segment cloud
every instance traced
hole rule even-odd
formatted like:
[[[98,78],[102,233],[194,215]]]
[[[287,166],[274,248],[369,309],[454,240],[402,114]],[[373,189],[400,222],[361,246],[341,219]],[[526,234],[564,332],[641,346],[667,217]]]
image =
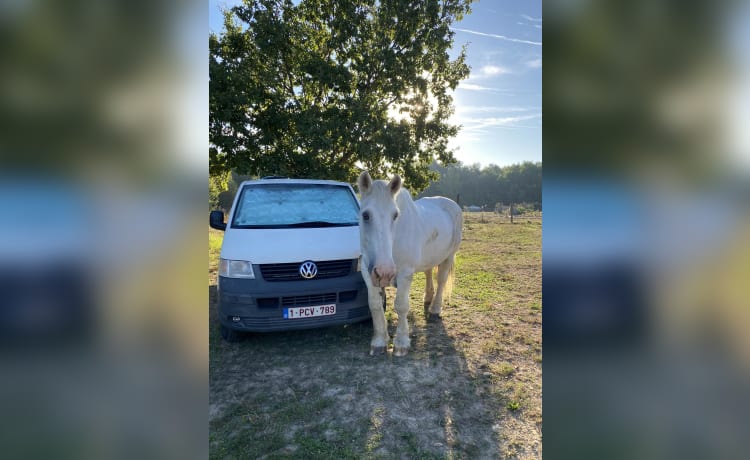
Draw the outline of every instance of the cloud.
[[[504,89],[493,87],[489,87],[472,83],[465,82],[461,82],[456,89],[461,89],[471,91],[484,91],[493,93],[502,94],[508,96],[516,96],[518,92],[513,90],[508,89]]]
[[[511,129],[522,128],[532,128],[536,127],[518,123],[542,118],[540,113],[503,117],[467,118],[458,116],[453,118],[452,122],[463,125],[461,131],[467,134],[474,134],[485,131],[489,128]]]
[[[500,66],[491,64],[487,64],[477,69],[472,71],[470,77],[462,83],[464,85],[464,89],[475,90],[490,90],[494,88],[485,87],[480,85],[474,84],[475,82],[490,79],[502,75],[515,73],[507,67]]]
[[[535,24],[534,27],[540,29],[542,29],[542,26],[537,24]]]
[[[534,59],[526,62],[526,66],[530,68],[541,68],[542,66],[542,60],[543,59],[539,58],[538,59]]]
[[[487,87],[475,84],[460,82],[457,88],[457,89],[461,89],[473,91],[497,91],[495,88]]]
[[[468,80],[460,82],[456,89],[459,89],[471,91],[484,91],[493,93],[498,94],[502,94],[506,96],[518,96],[519,92],[522,93],[528,93],[528,91],[513,90],[506,88],[490,87],[468,82]]]
[[[496,117],[472,119],[467,119],[477,124],[477,128],[481,128],[495,126],[511,126],[517,124],[518,122],[532,120],[532,119],[541,118],[541,114],[530,114],[526,115],[522,115],[503,117]]]
[[[475,113],[482,113],[505,112],[528,112],[534,110],[538,110],[538,108],[529,107],[511,106],[482,106],[460,105],[457,104],[456,109],[456,114]]]
[[[534,22],[542,22],[542,18],[534,18],[528,15],[524,14],[522,14],[521,17],[529,21]]]
[[[487,65],[480,68],[480,72],[482,76],[489,77],[498,75],[512,73],[508,69],[503,67],[492,65]]]
[[[453,30],[460,32],[463,32],[476,35],[489,37],[512,42],[519,43],[528,44],[538,46],[542,46],[542,42],[537,42],[515,38],[505,36],[496,34],[485,33],[467,29],[457,28],[453,27]]]
[[[480,106],[474,107],[466,106],[462,109],[459,108],[458,112],[481,112],[494,110],[510,112],[516,110],[521,112],[512,116],[488,117],[478,116],[474,117],[457,114],[452,115],[450,122],[461,126],[458,134],[449,141],[449,146],[454,149],[458,149],[457,158],[466,161],[463,155],[470,154],[472,150],[481,152],[487,149],[486,143],[496,144],[498,137],[506,136],[505,132],[511,131],[521,136],[532,135],[537,136],[531,130],[541,130],[541,121],[542,115],[539,107],[528,107],[528,113],[523,113],[527,107],[498,107]],[[467,149],[462,155],[462,148]]]

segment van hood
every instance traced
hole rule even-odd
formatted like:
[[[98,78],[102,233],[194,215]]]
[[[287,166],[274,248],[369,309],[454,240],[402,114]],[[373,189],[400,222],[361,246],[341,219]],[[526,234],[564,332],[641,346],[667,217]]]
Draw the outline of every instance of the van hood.
[[[301,262],[307,260],[319,261],[324,260],[354,259],[359,257],[360,249],[359,226],[341,227],[264,229],[243,229],[227,228],[224,237],[221,253],[222,258],[234,260],[245,260],[255,264],[282,263]]]

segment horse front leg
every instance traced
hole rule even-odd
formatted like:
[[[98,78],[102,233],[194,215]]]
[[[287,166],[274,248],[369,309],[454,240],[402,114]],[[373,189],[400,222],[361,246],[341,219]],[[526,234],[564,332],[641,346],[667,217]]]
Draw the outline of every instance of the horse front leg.
[[[368,282],[368,296],[374,332],[373,338],[371,344],[370,355],[384,354],[390,339],[387,331],[387,327],[384,309],[381,307],[385,298],[381,294],[381,289],[377,287],[371,286]]]
[[[398,317],[398,322],[396,334],[394,341],[394,356],[405,356],[410,348],[409,327],[407,318],[409,309],[409,296],[410,288],[413,278],[413,273],[397,275],[397,291],[394,304]]]

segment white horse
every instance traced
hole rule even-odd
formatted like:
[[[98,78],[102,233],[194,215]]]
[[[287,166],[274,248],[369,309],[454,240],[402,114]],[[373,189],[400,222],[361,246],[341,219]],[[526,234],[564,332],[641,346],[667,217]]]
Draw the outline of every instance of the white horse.
[[[449,296],[451,291],[455,256],[462,237],[462,211],[456,203],[444,197],[431,197],[413,201],[409,191],[403,188],[401,178],[396,174],[389,183],[382,180],[373,181],[367,170],[359,176],[358,185],[361,196],[360,229],[362,261],[362,275],[368,288],[369,302],[374,330],[370,355],[384,353],[390,340],[383,309],[386,287],[394,283],[397,289],[395,304],[398,320],[393,353],[396,357],[407,355],[410,344],[407,316],[409,309],[409,293],[414,273],[418,271],[424,272],[426,277],[426,288],[424,298],[425,307],[429,307],[430,318],[437,318],[440,314],[444,295]],[[432,272],[434,266],[438,267],[436,292],[433,286]]]

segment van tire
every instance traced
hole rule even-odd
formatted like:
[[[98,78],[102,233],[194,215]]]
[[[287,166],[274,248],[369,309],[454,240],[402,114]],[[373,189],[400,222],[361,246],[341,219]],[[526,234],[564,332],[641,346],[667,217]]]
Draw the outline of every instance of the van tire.
[[[245,336],[244,334],[238,331],[229,328],[223,325],[220,325],[220,330],[221,336],[223,340],[229,343],[235,343],[240,342],[244,340]]]

